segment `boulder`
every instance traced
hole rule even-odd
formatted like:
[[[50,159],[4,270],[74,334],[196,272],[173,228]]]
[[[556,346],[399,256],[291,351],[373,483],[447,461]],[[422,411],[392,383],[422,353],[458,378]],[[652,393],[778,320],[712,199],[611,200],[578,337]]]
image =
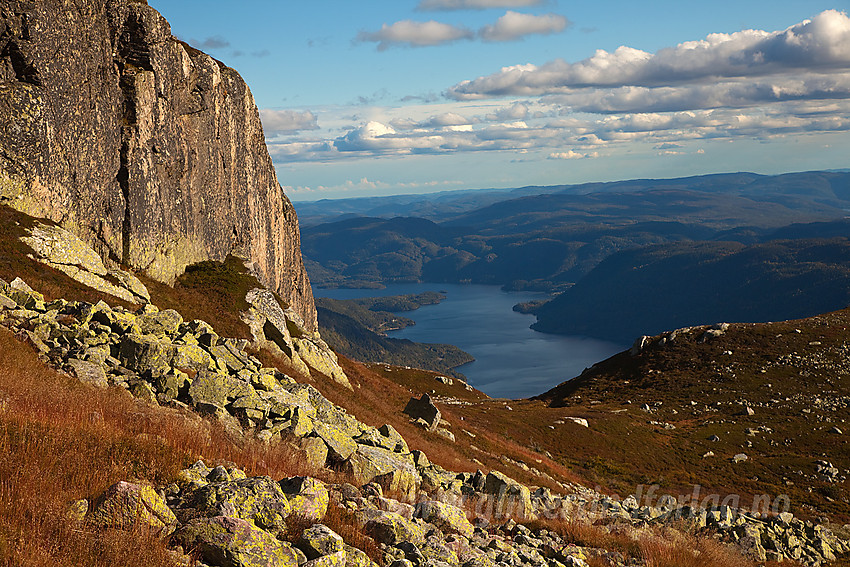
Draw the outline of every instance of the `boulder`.
[[[337,357],[329,347],[323,342],[319,340],[292,337],[292,340],[295,351],[303,362],[304,362],[311,368],[329,377],[338,383],[351,390],[353,390],[347,376],[343,370],[339,365]]]
[[[313,469],[317,470],[325,466],[329,452],[327,444],[321,438],[315,437],[304,437],[299,442],[299,448],[303,451],[305,464]]]
[[[329,493],[322,481],[309,477],[296,477],[280,480],[280,487],[287,496],[291,509],[292,514],[311,521],[321,521],[327,512],[329,501]]]
[[[95,362],[81,360],[74,358],[69,358],[66,363],[71,367],[73,373],[81,382],[89,384],[99,388],[107,388],[109,384],[107,378],[103,365]]]
[[[356,450],[358,446],[351,437],[337,427],[321,422],[314,423],[314,434],[325,442],[328,448],[330,457],[335,460],[340,461],[344,461],[350,457]]]
[[[149,335],[131,334],[123,335],[119,348],[119,359],[124,366],[140,374],[150,372],[155,374],[166,371],[169,367],[171,361],[172,347],[170,340],[166,338],[159,338]]]
[[[280,541],[270,534],[245,520],[226,516],[218,516],[207,518],[196,518],[185,525],[174,535],[174,539],[188,552],[197,552],[204,562],[221,567],[298,567],[298,556],[290,546]]]
[[[150,302],[150,297],[144,285],[134,276],[121,270],[107,270],[101,259],[91,247],[70,232],[58,226],[36,222],[27,235],[20,239],[36,252],[35,258],[42,263],[64,273],[73,279],[97,290],[119,298],[129,303]],[[120,285],[116,285],[105,278],[110,275]],[[122,274],[119,278],[112,273]]]
[[[153,308],[136,318],[143,334],[147,335],[166,336],[172,337],[176,335],[180,326],[184,322],[182,316],[176,311],[172,309],[168,309],[160,311]]]
[[[328,554],[306,562],[300,567],[346,567],[348,560],[347,558],[348,554],[344,549],[333,553]]]
[[[194,378],[188,392],[190,399],[194,405],[205,403],[223,407],[229,403],[245,396],[250,396],[256,393],[249,384],[234,378],[217,373],[202,371]]]
[[[422,481],[410,454],[402,455],[383,448],[364,445],[358,445],[345,464],[345,470],[351,473],[357,483],[362,485],[375,481],[385,486],[391,491],[400,493],[413,501]]]
[[[418,399],[411,397],[403,411],[413,419],[422,419],[427,423],[428,429],[432,431],[436,429],[440,421],[441,413],[431,400],[430,396],[426,392]]]
[[[468,538],[473,535],[474,528],[467,518],[463,510],[452,505],[434,501],[423,501],[416,505],[415,516],[437,527],[445,533],[456,533],[464,536]]]
[[[246,295],[246,301],[250,306],[249,310],[241,317],[248,325],[256,342],[264,346],[270,343],[288,357],[292,356],[293,345],[287,324],[285,312],[271,291],[263,288],[253,288]]]
[[[321,524],[316,524],[311,527],[304,530],[301,535],[296,546],[303,551],[308,559],[312,560],[320,557],[325,556],[343,551],[344,542],[342,537],[337,534],[328,527]]]
[[[286,496],[278,484],[269,477],[261,476],[222,482],[211,482],[197,490],[192,501],[192,506],[210,516],[227,516],[253,521],[258,527],[268,530],[276,531],[285,529],[285,519],[291,512],[291,507]]]
[[[175,344],[173,347],[171,365],[180,369],[201,371],[202,370],[213,370],[215,367],[212,361],[210,354],[199,345],[181,344]]]
[[[494,498],[494,513],[497,518],[511,517],[518,520],[523,519],[529,520],[535,518],[534,508],[531,502],[529,489],[525,486],[497,471],[492,471],[487,475],[483,492],[490,495]]]
[[[394,545],[403,542],[421,543],[425,538],[425,530],[422,526],[410,521],[395,513],[383,511],[371,510],[357,513],[364,528],[364,532],[377,542],[388,545]]]
[[[100,528],[114,528],[126,530],[139,529],[150,529],[162,535],[168,535],[173,531],[177,521],[176,517],[164,500],[153,488],[149,486],[121,481],[109,487],[101,497],[96,500],[88,517],[89,522]]]

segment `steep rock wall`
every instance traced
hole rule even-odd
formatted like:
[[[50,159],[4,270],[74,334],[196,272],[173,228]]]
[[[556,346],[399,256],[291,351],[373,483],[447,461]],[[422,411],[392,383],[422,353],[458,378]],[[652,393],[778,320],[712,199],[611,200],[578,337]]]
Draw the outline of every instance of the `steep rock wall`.
[[[293,307],[311,331],[316,329],[315,307],[300,252],[300,240],[296,213],[278,183],[265,143],[257,109],[247,85],[235,71],[176,39],[162,16],[143,2],[127,0],[0,0],[0,200],[28,213],[52,219],[73,231],[94,247],[107,263],[126,265],[169,283],[189,264],[206,259],[222,260],[230,253],[251,261],[260,279]]]

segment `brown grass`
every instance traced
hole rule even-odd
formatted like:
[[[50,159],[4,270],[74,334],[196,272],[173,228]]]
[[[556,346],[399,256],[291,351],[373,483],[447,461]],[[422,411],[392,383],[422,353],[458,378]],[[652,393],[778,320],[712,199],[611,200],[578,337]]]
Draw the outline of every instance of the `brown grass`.
[[[269,447],[256,442],[231,440],[221,428],[188,413],[141,404],[120,389],[96,390],[52,370],[39,361],[29,347],[17,341],[8,331],[0,328],[0,565],[37,566],[171,565],[163,544],[142,533],[89,531],[85,526],[73,525],[64,518],[68,502],[83,498],[92,499],[118,480],[131,480],[158,485],[168,483],[179,469],[202,457],[208,465],[234,463],[251,475],[265,474],[275,478],[317,472],[305,468],[297,454],[283,445]]]
[[[669,530],[663,530],[639,538],[640,556],[645,562],[646,567],[753,567],[754,563],[748,560],[735,550],[730,547],[710,538],[699,538]]]

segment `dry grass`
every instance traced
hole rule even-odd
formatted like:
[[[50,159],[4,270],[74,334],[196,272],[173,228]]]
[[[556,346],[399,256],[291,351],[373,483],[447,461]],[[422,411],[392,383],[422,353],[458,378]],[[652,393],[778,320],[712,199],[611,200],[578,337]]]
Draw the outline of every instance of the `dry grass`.
[[[744,557],[735,549],[712,538],[695,535],[670,528],[661,528],[636,530],[628,526],[601,526],[577,519],[561,519],[557,520],[541,520],[526,524],[531,530],[544,529],[557,533],[567,545],[573,545],[619,552],[627,560],[640,560],[647,567],[754,567],[754,563]],[[591,564],[601,567],[611,565],[602,557],[593,557]]]
[[[639,539],[640,551],[640,557],[644,560],[646,567],[753,567],[754,563],[746,559],[739,553],[730,547],[710,538],[699,538],[671,530],[663,530],[653,533],[644,535]]]
[[[621,553],[626,558],[636,558],[641,557],[641,550],[640,545],[631,532],[627,530],[594,525],[585,520],[571,519],[539,520],[526,524],[531,530],[546,529],[559,535],[567,545],[571,544],[582,547],[598,548]]]
[[[68,521],[64,515],[69,502],[83,498],[92,499],[118,480],[132,480],[157,485],[169,482],[179,469],[202,457],[209,464],[234,463],[251,475],[265,474],[275,478],[316,472],[305,468],[298,454],[284,446],[268,447],[257,442],[232,440],[220,428],[189,413],[141,404],[120,389],[96,390],[52,370],[39,361],[29,347],[17,341],[7,330],[0,329],[0,520],[0,564],[31,567],[128,565],[147,566],[172,565],[162,543],[143,533],[96,532]]]

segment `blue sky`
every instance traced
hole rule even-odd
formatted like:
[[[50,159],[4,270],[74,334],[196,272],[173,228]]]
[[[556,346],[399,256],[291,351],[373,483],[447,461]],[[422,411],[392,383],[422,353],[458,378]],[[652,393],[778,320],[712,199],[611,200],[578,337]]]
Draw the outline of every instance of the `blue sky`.
[[[279,0],[148,0],[169,20],[174,34],[238,70],[249,83],[259,108],[280,182],[293,200],[601,181],[641,177],[664,177],[732,171],[775,172],[850,167],[850,28],[846,1],[733,1],[575,2],[536,0],[384,0],[298,2]]]

